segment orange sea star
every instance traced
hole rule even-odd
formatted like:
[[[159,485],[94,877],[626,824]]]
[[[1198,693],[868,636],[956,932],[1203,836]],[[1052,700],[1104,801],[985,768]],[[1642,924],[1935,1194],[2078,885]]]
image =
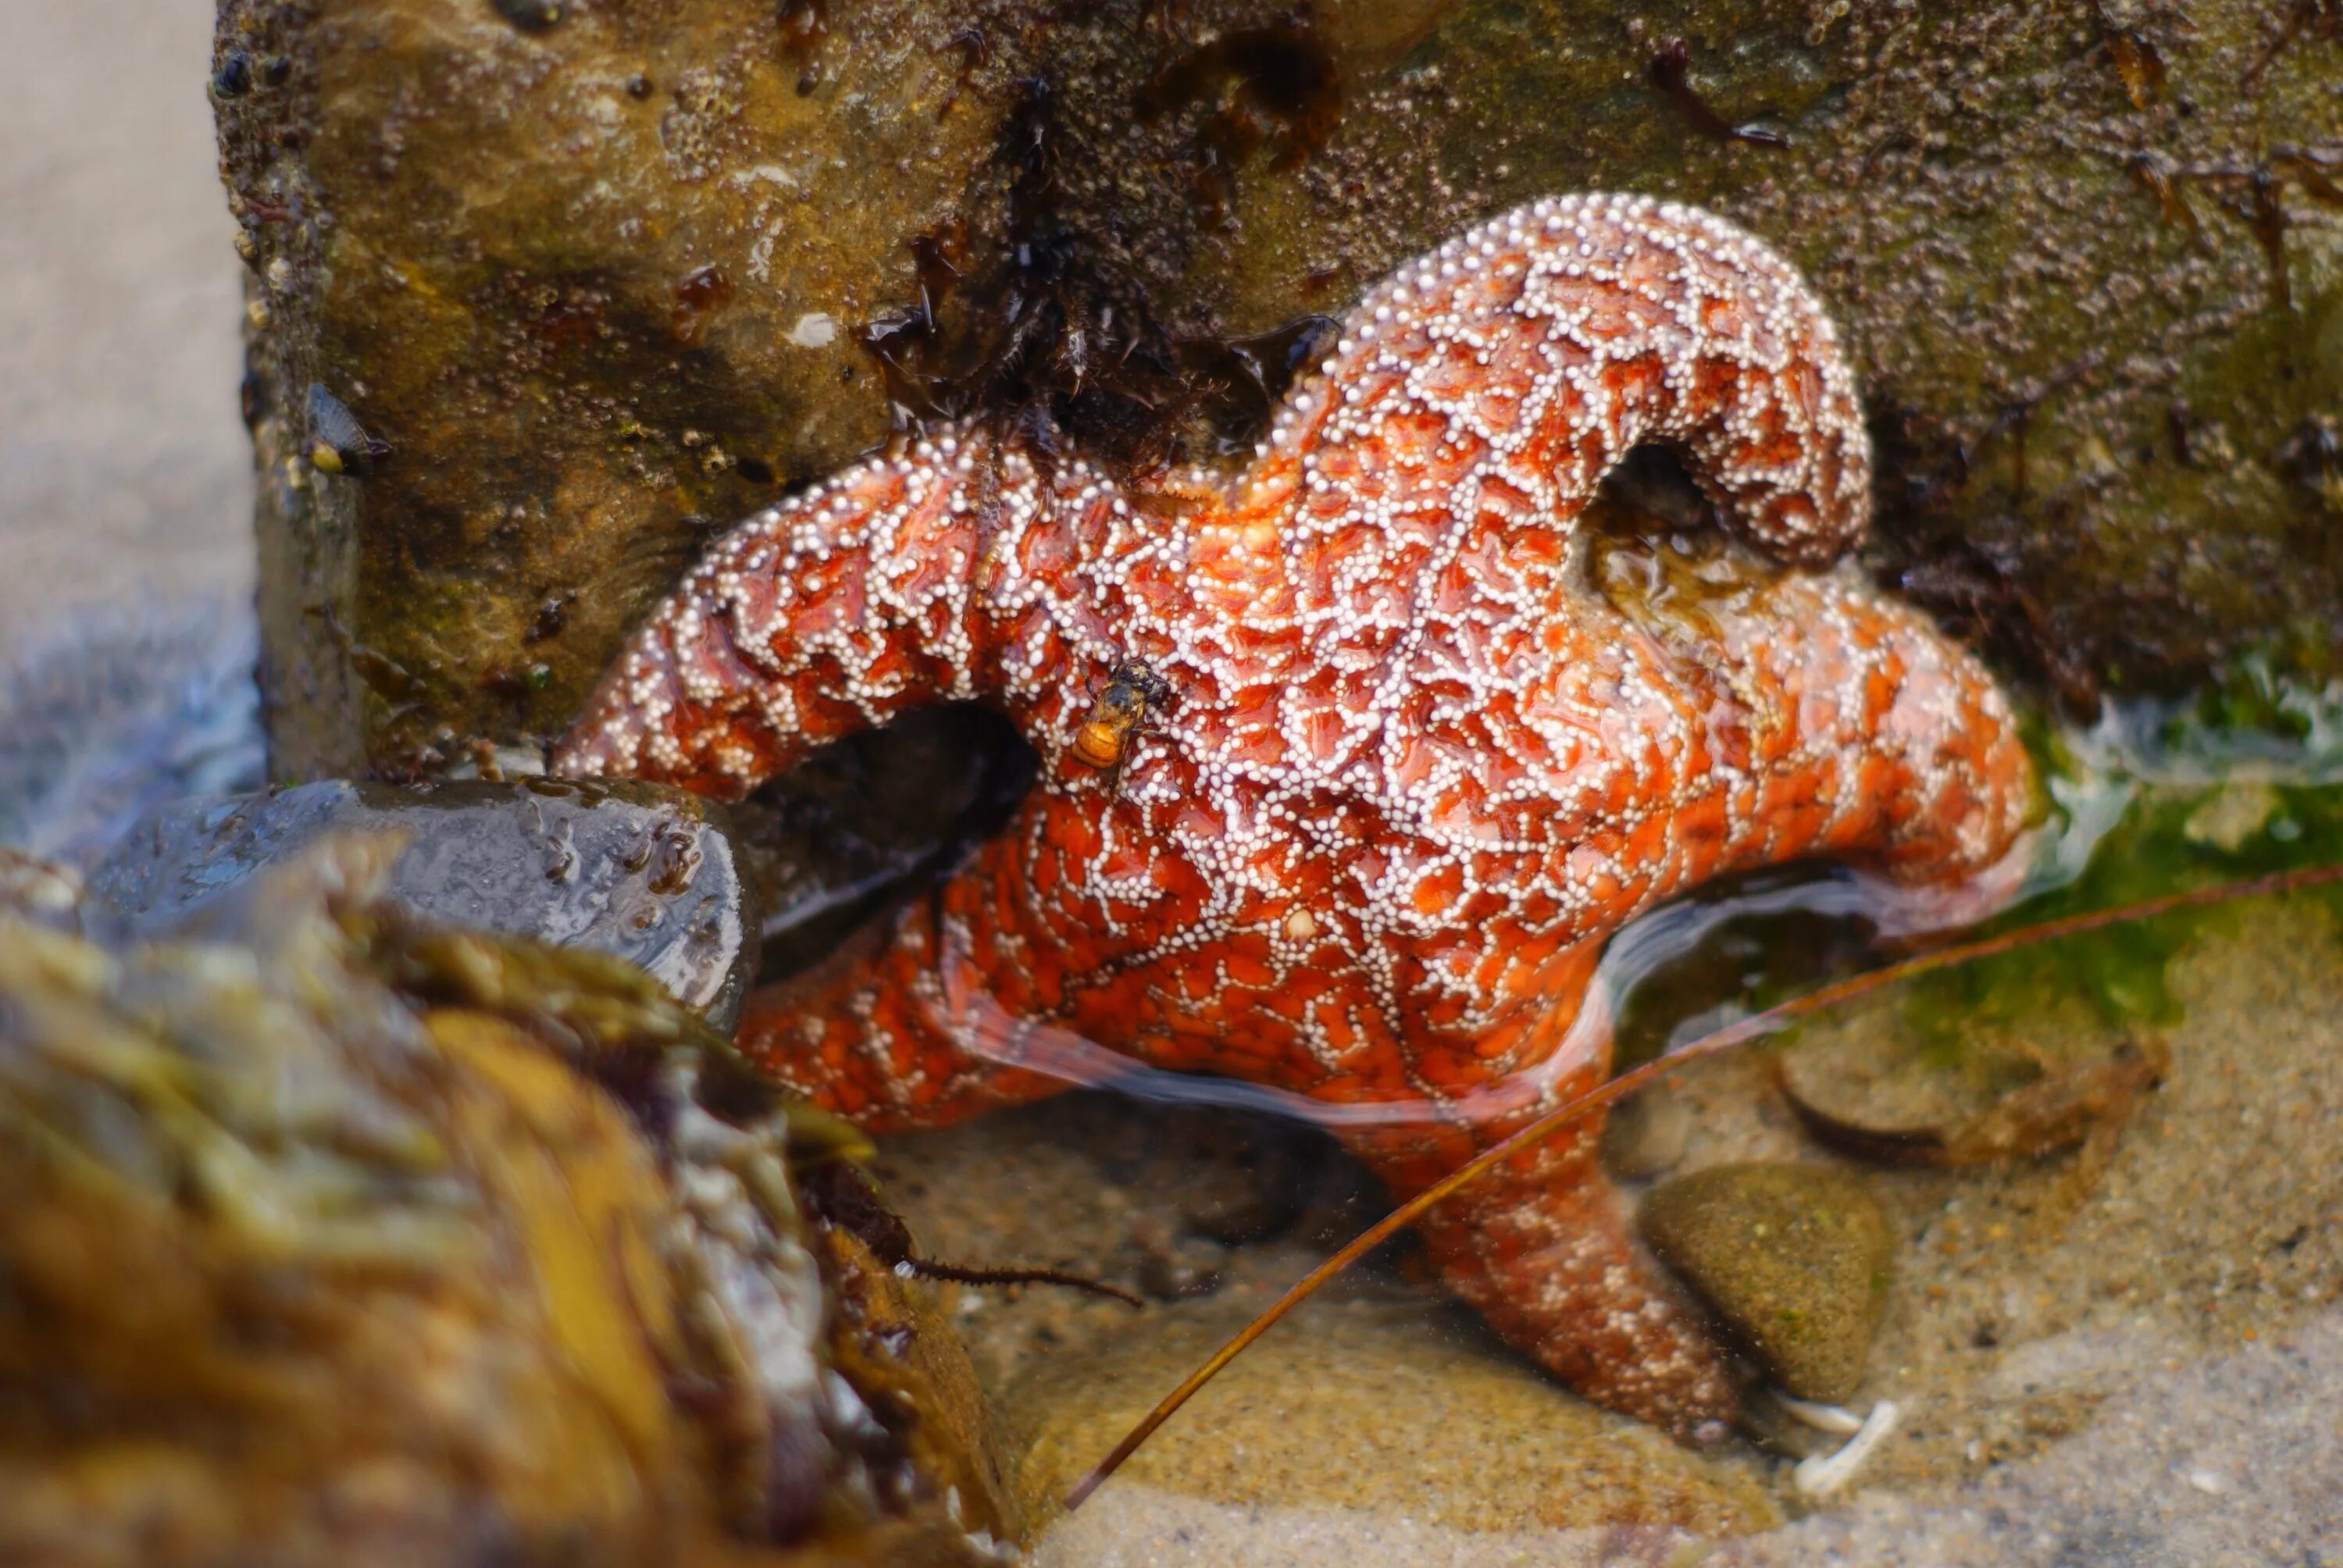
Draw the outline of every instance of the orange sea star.
[[[1825,313],[1785,261],[1714,216],[1637,197],[1543,201],[1493,220],[1400,270],[1352,313],[1335,353],[1292,393],[1252,464],[1231,481],[1121,487],[1079,460],[1044,468],[977,427],[960,427],[856,468],[745,522],[719,541],[636,637],[554,759],[560,772],[649,776],[735,798],[827,741],[925,702],[977,699],[1008,715],[1041,754],[1039,781],[1009,829],[857,955],[751,1000],[740,1038],[756,1060],[819,1101],[876,1129],[932,1126],[1064,1086],[1018,1065],[1021,1031],[1060,1028],[1157,1067],[1229,1074],[1345,1103],[1405,1102],[1420,1115],[1343,1132],[1396,1191],[1411,1191],[1607,1070],[1608,1040],[1571,1031],[1604,940],[1636,912],[1715,874],[1821,853],[1865,861],[1906,884],[1954,884],[2004,857],[2029,805],[2029,771],[2001,694],[1965,653],[1835,560],[1862,530],[1869,461],[1854,383]],[[1733,1399],[1716,1353],[1626,1239],[1587,1130],[1544,1146],[1440,1210],[1422,1230],[1453,1285],[1513,1342],[1594,1399],[1687,1433],[1712,1429]],[[1636,442],[1673,444],[1735,533],[1781,565],[1736,567],[1713,594],[1621,599],[1583,513],[1604,477]],[[1095,685],[1130,657],[1171,689],[1111,780],[1071,752]]]

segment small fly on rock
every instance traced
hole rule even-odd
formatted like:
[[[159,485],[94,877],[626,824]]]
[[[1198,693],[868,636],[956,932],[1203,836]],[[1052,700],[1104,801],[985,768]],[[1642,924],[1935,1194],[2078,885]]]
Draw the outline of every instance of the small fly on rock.
[[[1126,657],[1111,665],[1103,687],[1093,683],[1089,692],[1093,703],[1073,739],[1072,753],[1079,761],[1111,775],[1119,789],[1121,769],[1132,736],[1153,731],[1148,720],[1151,710],[1167,706],[1176,699],[1176,690],[1143,659]]]

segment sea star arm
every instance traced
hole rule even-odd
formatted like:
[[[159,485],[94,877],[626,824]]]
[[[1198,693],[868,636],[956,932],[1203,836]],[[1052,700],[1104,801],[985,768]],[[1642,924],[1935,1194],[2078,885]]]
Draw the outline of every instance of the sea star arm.
[[[880,1133],[940,1127],[991,1108],[1039,1100],[1071,1087],[1067,1079],[1018,1067],[1032,1016],[1048,1011],[1053,1000],[1036,993],[1061,971],[1030,962],[1031,910],[1019,892],[1026,884],[1025,851],[1048,809],[1034,799],[1007,830],[989,841],[974,861],[801,977],[752,990],[736,1034],[740,1049],[758,1066],[814,1103]]]
[[[1122,495],[1078,461],[1045,476],[1021,452],[1003,452],[983,433],[954,428],[894,457],[862,464],[741,524],[721,538],[638,631],[552,754],[553,771],[568,776],[621,775],[671,782],[721,799],[739,799],[822,743],[881,725],[907,709],[942,701],[982,699],[1017,719],[1037,741],[1057,733],[1052,718],[1081,699],[1082,674],[1101,672],[1117,654],[1121,589],[1134,569],[1133,523]]]
[[[1623,1206],[1599,1161],[1601,1118],[1597,1114],[1503,1162],[1417,1220],[1413,1227],[1453,1292],[1480,1313],[1503,1337],[1594,1402],[1657,1425],[1683,1440],[1704,1442],[1722,1436],[1735,1409],[1735,1387],[1709,1335],[1630,1236]],[[1544,968],[1534,992],[1513,999],[1491,1032],[1504,1041],[1503,1059],[1541,1068],[1513,1081],[1536,1084],[1492,1110],[1485,1092],[1460,1102],[1423,1102],[1419,1120],[1343,1129],[1343,1140],[1400,1198],[1409,1197],[1545,1112],[1603,1082],[1610,1068],[1609,1018],[1588,991],[1603,943],[1600,937],[1580,942]]]
[[[1622,834],[1586,836],[1576,848],[1604,843],[1623,883],[1619,918],[1725,873],[1825,856],[1868,867],[1935,899],[1935,924],[1977,917],[2004,897],[2019,865],[2010,853],[2034,805],[2033,772],[2006,699],[1981,663],[1912,609],[1883,596],[1849,566],[1826,574],[1775,573],[1747,568],[1710,571],[1697,590],[1623,591],[1614,580],[1609,600],[1628,624],[1614,636],[1651,640],[1631,681],[1652,711],[1644,724],[1666,751],[1641,783],[1641,809]]]
[[[1724,1436],[1735,1408],[1736,1395],[1719,1352],[1698,1320],[1664,1282],[1629,1234],[1618,1197],[1600,1164],[1598,1128],[1573,1128],[1513,1158],[1416,1221],[1414,1227],[1453,1292],[1508,1341],[1586,1398],[1691,1441],[1706,1442]],[[1403,1178],[1419,1164],[1415,1157],[1352,1141],[1398,1197],[1405,1197],[1462,1161],[1463,1154],[1417,1181]],[[1511,1121],[1474,1129],[1483,1148],[1516,1128]],[[1594,1088],[1601,1078],[1590,1072],[1557,1084],[1564,1096]]]
[[[940,1125],[990,1106],[1039,1098],[1067,1084],[998,1060],[1019,1020],[1047,1006],[1033,991],[1064,971],[1032,953],[1056,954],[1069,938],[1022,896],[1041,861],[1055,861],[1071,820],[1103,812],[1111,798],[1106,779],[1061,758],[1089,683],[1126,649],[1131,619],[1124,598],[1162,547],[1139,538],[1124,496],[1078,460],[1048,474],[980,431],[955,429],[856,468],[746,521],[721,538],[637,633],[551,756],[558,775],[643,777],[736,799],[822,744],[935,701],[981,699],[1016,720],[1051,769],[1088,778],[1086,799],[1041,794],[967,867],[808,976],[753,992],[739,1033],[744,1050],[816,1102],[880,1128]]]
[[[2031,772],[2005,702],[1981,667],[1909,609],[1884,598],[1854,574],[1778,574],[1752,563],[1657,588],[1644,569],[1658,563],[1640,544],[1624,543],[1592,573],[1611,597],[1588,596],[1541,706],[1651,740],[1636,770],[1616,751],[1574,754],[1551,780],[1547,799],[1627,801],[1573,822],[1523,896],[1472,947],[1473,1007],[1445,1030],[1417,1028],[1403,1044],[1418,1081],[1470,1086],[1448,1103],[1426,1101],[1424,1124],[1351,1130],[1345,1140],[1403,1197],[1608,1074],[1610,1046],[1604,1018],[1585,1001],[1595,957],[1611,930],[1677,891],[1723,874],[1821,854],[1868,862],[1906,886],[1973,890],[1979,872],[2002,868],[2031,803]],[[1597,1152],[1599,1116],[1511,1161],[1428,1214],[1416,1227],[1453,1289],[1505,1337],[1589,1397],[1690,1438],[1721,1431],[1734,1399],[1715,1347],[1633,1241]],[[1427,951],[1423,989],[1401,1004],[1417,1020],[1454,1011],[1455,992],[1438,982],[1450,949]],[[1506,1082],[1539,1084],[1535,1098],[1492,1096]]]
[[[1364,297],[1320,374],[1296,389],[1242,492],[1241,507],[1294,508],[1287,549],[1313,538],[1337,545],[1340,558],[1379,554],[1382,578],[1436,558],[1440,540],[1480,512],[1566,534],[1605,477],[1637,443],[1676,445],[1730,527],[1778,558],[1812,566],[1832,561],[1861,535],[1868,512],[1871,455],[1854,379],[1827,313],[1788,263],[1753,236],[1701,210],[1639,196],[1584,196],[1538,201],[1484,224],[1404,266]]]

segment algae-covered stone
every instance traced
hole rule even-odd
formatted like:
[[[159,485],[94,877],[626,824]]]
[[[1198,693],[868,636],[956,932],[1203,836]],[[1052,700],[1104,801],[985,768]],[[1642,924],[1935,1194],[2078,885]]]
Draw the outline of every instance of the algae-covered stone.
[[[2251,643],[2313,672],[2334,666],[2342,632],[2343,185],[2330,136],[2339,42],[2322,23],[2278,29],[2258,0],[2069,10],[2004,0],[1943,9],[1694,0],[1626,14],[1544,0],[1292,7],[1226,0],[1178,6],[776,5],[732,0],[501,7],[478,0],[231,0],[221,7],[213,80],[230,202],[249,262],[266,697],[279,775],[434,769],[471,741],[558,729],[628,627],[719,527],[883,437],[895,400],[914,410],[1040,411],[1089,447],[1149,449],[1148,430],[1172,426],[1198,457],[1246,448],[1307,337],[1275,329],[1342,310],[1392,265],[1512,203],[1553,192],[1624,187],[1708,204],[1784,247],[1846,327],[1880,443],[1881,568],[1912,593],[1995,636],[2006,655],[2072,693],[2186,670]],[[1682,41],[1683,90],[1661,91],[1652,71]],[[1711,134],[1745,121],[1775,132],[1768,146]]]
[[[1807,1025],[1778,1058],[1781,1088],[1814,1133],[1836,1150],[1887,1163],[1970,1165],[2036,1155],[2116,1135],[2140,1101],[2167,1074],[2168,1055],[2154,1030],[2111,1025],[2081,997],[2068,996],[2042,1003],[2017,1023],[1972,1017],[1952,1039],[1934,1038],[1911,1026],[1902,996],[1888,995]]]
[[[1846,330],[1879,449],[1880,539],[1872,559],[1894,583],[1994,638],[2013,662],[2073,693],[2185,672],[2242,646],[2266,645],[2317,675],[2343,666],[2343,190],[2332,85],[2343,65],[2343,33],[2243,0],[2172,11],[2127,2],[2078,10],[1994,0],[1946,7],[1696,0],[1620,9],[1548,0],[1470,0],[1444,7],[1338,5],[1281,30],[1264,7],[1209,6],[1160,68],[1210,84],[1132,129],[1101,76],[1082,77],[1064,95],[1083,156],[1062,161],[1070,226],[1114,247],[1172,334],[1255,333],[1303,311],[1339,312],[1383,271],[1479,218],[1535,196],[1591,188],[1645,191],[1709,206],[1781,247],[1811,279]],[[1757,122],[1782,145],[1718,138],[1653,81],[1654,65],[1681,41],[1689,90],[1725,124]],[[1296,94],[1316,62],[1332,84],[1316,101]],[[1085,18],[1101,36],[1121,25],[1114,6]]]
[[[835,1154],[729,1065],[721,1041],[639,971],[610,957],[423,927],[374,897],[393,846],[343,836],[250,879],[169,932],[107,947],[55,927],[53,888],[14,876],[0,900],[0,1378],[12,1392],[0,1435],[0,1559],[53,1563],[516,1562],[592,1564],[994,1560],[985,1535],[1008,1528],[989,1491],[981,1419],[944,1400],[954,1342],[842,1343],[834,1293],[866,1289],[854,1260],[832,1255],[794,1194],[792,1161]]]
[[[1007,82],[956,7],[914,1],[804,11],[738,0],[501,7],[482,0],[230,0],[219,9],[213,82],[230,204],[252,271],[250,407],[259,467],[264,681],[279,775],[430,768],[457,755],[455,741],[558,728],[618,637],[720,525],[885,436],[890,404],[854,334],[882,308],[919,299],[914,240],[984,213]],[[354,463],[312,410],[337,407],[380,449]]]
[[[1669,1182],[1650,1193],[1640,1213],[1643,1232],[1656,1252],[1679,1272],[1785,1389],[1800,1397],[1834,1402],[1850,1397],[1860,1382],[1869,1345],[1884,1309],[1894,1254],[1894,1239],[1877,1205],[1861,1181],[1847,1173],[1814,1166],[1752,1163],[1715,1166]]]

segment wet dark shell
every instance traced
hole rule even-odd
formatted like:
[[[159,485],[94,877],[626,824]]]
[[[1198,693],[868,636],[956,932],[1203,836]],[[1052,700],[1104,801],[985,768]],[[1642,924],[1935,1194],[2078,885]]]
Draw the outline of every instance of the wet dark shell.
[[[548,30],[562,21],[566,9],[565,0],[493,0],[496,11],[520,30],[533,32]]]
[[[389,444],[368,434],[346,405],[329,392],[322,384],[312,382],[307,393],[306,412],[311,445],[308,455],[313,467],[325,472],[365,477],[377,461],[390,453]]]

